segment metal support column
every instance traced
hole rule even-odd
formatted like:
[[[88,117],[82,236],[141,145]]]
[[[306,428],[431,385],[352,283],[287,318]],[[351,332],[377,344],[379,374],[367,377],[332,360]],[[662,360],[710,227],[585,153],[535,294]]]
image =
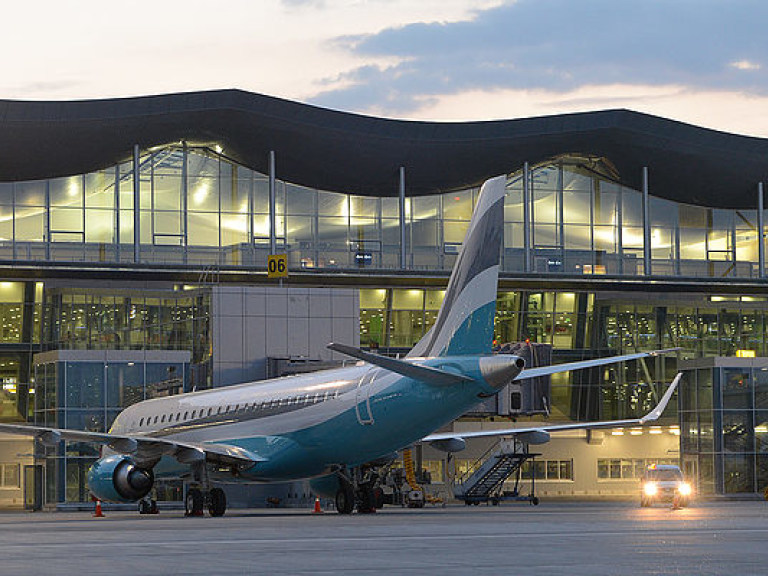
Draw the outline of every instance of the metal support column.
[[[524,272],[532,272],[531,243],[531,215],[530,180],[529,165],[526,161],[523,166],[522,196],[523,206],[523,223],[524,227],[523,234],[524,260]]]
[[[651,259],[651,237],[649,197],[648,172],[648,168],[643,166],[642,173],[643,214],[644,260],[644,275],[650,276],[652,272]]]
[[[183,263],[186,264],[188,260],[188,253],[187,249],[188,245],[188,191],[188,147],[185,140],[182,144],[182,185],[181,192],[182,224],[183,228],[182,232],[183,254]],[[219,218],[221,213],[219,209]],[[221,194],[218,195],[220,199]]]
[[[400,269],[407,269],[406,233],[405,193],[405,167],[401,166],[399,169],[399,216],[400,238]]]
[[[764,187],[762,181],[758,185],[758,213],[757,217],[758,239],[759,278],[765,278],[765,251],[764,228]]]
[[[275,152],[270,150],[269,155],[269,211],[270,245],[270,254],[276,254],[276,197]]]
[[[135,144],[133,151],[133,193],[134,229],[134,263],[140,262],[140,244],[141,240],[140,227],[140,168],[139,164],[140,160],[140,152],[139,145]]]

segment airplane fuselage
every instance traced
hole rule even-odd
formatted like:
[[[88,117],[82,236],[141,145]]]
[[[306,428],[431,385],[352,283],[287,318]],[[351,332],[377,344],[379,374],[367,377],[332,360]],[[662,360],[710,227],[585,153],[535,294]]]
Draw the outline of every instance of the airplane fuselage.
[[[192,443],[217,443],[241,447],[266,459],[238,472],[237,479],[251,481],[278,481],[320,476],[348,466],[356,466],[393,453],[453,420],[479,401],[478,395],[497,391],[483,381],[476,356],[430,358],[420,363],[472,377],[475,381],[449,386],[431,385],[361,362],[351,367],[323,371],[298,377],[288,377],[144,401],[124,410],[115,421],[111,434],[132,434]],[[156,476],[180,476],[188,469],[171,458],[164,458],[155,468]]]

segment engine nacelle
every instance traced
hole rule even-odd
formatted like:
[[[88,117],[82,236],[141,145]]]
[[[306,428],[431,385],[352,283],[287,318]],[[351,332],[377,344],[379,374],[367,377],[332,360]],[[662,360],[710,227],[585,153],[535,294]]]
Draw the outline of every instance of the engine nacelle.
[[[121,455],[111,455],[95,462],[88,471],[88,482],[90,491],[97,499],[110,502],[125,503],[138,501],[148,494],[152,488],[154,481],[154,475],[151,469],[144,469],[139,467],[130,459]]]

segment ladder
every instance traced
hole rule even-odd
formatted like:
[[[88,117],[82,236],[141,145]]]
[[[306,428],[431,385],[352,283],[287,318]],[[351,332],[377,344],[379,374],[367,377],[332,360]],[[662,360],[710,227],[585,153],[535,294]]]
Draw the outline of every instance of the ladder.
[[[532,475],[531,495],[523,497],[518,497],[517,490],[519,484],[521,467],[525,461],[539,455],[529,453],[522,444],[512,439],[502,439],[497,445],[493,447],[476,462],[454,488],[454,494],[457,499],[462,500],[468,505],[491,501],[496,505],[502,498],[502,491],[503,483],[514,474],[517,474],[515,489],[511,497],[537,504],[539,499],[534,496],[535,479]]]

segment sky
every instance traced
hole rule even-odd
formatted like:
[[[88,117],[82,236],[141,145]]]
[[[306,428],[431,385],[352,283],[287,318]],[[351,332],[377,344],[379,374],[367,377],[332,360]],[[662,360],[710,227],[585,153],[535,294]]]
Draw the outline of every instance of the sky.
[[[505,119],[624,107],[729,132],[768,137],[768,2],[761,0],[223,0],[171,0],[127,3],[99,0],[31,0],[4,6],[4,28],[0,40],[0,99],[59,100],[118,97],[224,88],[236,88],[349,112],[404,119],[451,121]]]

